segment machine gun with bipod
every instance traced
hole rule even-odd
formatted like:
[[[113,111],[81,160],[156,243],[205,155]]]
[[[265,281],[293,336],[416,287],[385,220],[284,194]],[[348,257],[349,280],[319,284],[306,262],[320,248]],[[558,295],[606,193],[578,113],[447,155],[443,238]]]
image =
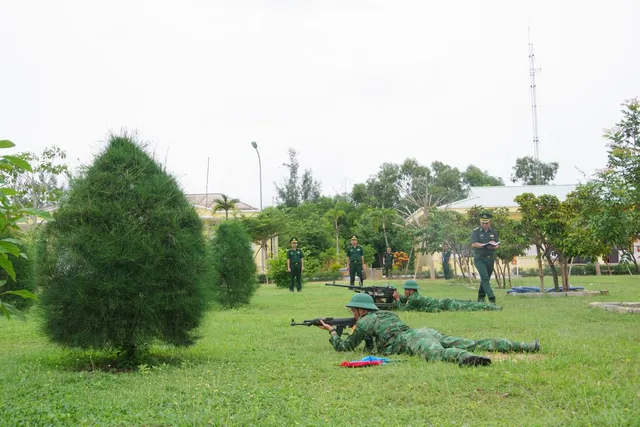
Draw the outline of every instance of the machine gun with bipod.
[[[335,281],[332,283],[325,283],[325,286],[329,286],[345,288],[349,289],[355,292],[369,294],[374,300],[376,307],[383,310],[390,310],[397,307],[396,301],[393,298],[393,294],[397,289],[393,286],[389,284],[385,286],[365,286],[367,287],[336,284]]]

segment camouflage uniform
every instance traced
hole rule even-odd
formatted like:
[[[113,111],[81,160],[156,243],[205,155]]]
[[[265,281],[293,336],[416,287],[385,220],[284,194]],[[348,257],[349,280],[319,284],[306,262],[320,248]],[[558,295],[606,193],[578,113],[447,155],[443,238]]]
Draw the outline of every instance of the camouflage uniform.
[[[364,349],[384,355],[399,354],[419,355],[429,361],[441,360],[451,362],[462,363],[465,359],[478,358],[468,350],[495,351],[503,352],[516,351],[523,352],[539,350],[537,342],[531,343],[522,343],[504,339],[489,339],[475,340],[444,335],[436,330],[428,328],[414,329],[403,323],[395,313],[383,311],[370,312],[359,319],[351,335],[345,339],[333,334],[329,340],[336,351],[352,351],[367,337],[373,338],[372,344]]]
[[[404,296],[400,296],[400,300],[397,302],[397,306],[400,311],[415,311],[430,312],[453,311],[491,311],[502,310],[502,308],[492,303],[485,303],[452,299],[448,298],[440,299],[422,296],[416,291],[408,298]]]

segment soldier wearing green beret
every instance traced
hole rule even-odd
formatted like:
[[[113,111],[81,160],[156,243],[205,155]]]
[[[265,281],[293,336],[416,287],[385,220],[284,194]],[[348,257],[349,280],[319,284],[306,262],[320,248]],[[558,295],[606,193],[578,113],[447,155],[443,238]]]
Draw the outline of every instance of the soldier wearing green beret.
[[[494,269],[495,250],[499,247],[499,239],[497,231],[491,227],[491,222],[492,214],[485,212],[480,215],[480,227],[474,229],[471,235],[472,249],[473,247],[474,264],[480,275],[481,281],[478,293],[478,302],[484,302],[487,295],[490,302],[496,304],[495,296],[490,285],[490,279],[493,273]]]
[[[517,342],[502,338],[498,339],[484,339],[476,340],[445,335],[436,330],[428,328],[414,329],[403,323],[395,313],[388,311],[378,311],[371,296],[364,293],[356,293],[347,305],[353,313],[356,323],[350,336],[344,339],[338,336],[334,328],[321,321],[320,328],[328,330],[331,336],[329,341],[336,351],[351,351],[358,347],[362,341],[370,341],[366,350],[384,355],[399,354],[417,355],[429,361],[439,360],[457,363],[461,366],[469,366],[490,365],[491,359],[471,353],[472,350],[507,352],[534,352],[539,351],[540,347],[537,340],[530,343]]]
[[[393,253],[390,247],[388,247],[386,252],[384,256],[384,266],[383,275],[387,278],[391,278],[392,274],[392,271],[395,258]]]
[[[359,278],[360,282],[360,286],[363,286],[362,272],[364,263],[364,254],[363,249],[358,243],[358,239],[356,235],[351,236],[351,244],[346,250],[348,266],[350,275],[350,285],[354,287],[355,279],[356,274]]]
[[[294,281],[296,281],[296,288],[299,293],[301,290],[301,275],[304,269],[304,255],[302,251],[297,246],[297,239],[293,238],[290,240],[291,248],[287,252],[287,270],[290,274],[290,284],[289,288],[290,292],[294,292]]]
[[[491,311],[502,310],[502,308],[494,304],[460,300],[448,298],[440,299],[424,296],[419,294],[418,285],[415,280],[407,280],[403,286],[404,291],[404,295],[399,295],[397,291],[392,294],[397,303],[397,308],[401,311],[441,312],[442,311]]]

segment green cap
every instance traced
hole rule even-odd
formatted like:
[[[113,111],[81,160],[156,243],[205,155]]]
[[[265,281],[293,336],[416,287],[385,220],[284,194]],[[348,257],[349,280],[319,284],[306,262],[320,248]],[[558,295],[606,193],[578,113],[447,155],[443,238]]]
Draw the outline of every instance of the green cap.
[[[483,223],[489,223],[491,218],[492,218],[492,214],[489,212],[484,212],[480,214],[480,222]]]
[[[295,243],[293,242],[297,243],[298,242],[296,238],[294,237],[295,238],[291,238],[290,243]]]
[[[351,236],[351,240],[358,240],[357,234],[356,236],[355,234]]]
[[[404,289],[415,290],[419,290],[417,282],[415,280],[411,279],[406,281],[403,286]]]
[[[349,302],[345,307],[354,308],[361,308],[374,311],[377,311],[378,309],[375,304],[373,298],[369,295],[365,293],[355,293]]]

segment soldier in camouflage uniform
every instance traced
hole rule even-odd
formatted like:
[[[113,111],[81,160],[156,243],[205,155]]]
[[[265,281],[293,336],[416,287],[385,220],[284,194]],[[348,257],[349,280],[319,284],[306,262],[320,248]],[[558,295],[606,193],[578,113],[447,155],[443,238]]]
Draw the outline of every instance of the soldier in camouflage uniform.
[[[434,361],[438,360],[458,363],[461,366],[470,366],[489,365],[492,361],[486,357],[473,354],[470,350],[509,352],[535,352],[540,350],[538,341],[527,343],[516,342],[506,339],[487,339],[475,340],[448,336],[429,328],[414,329],[403,323],[395,313],[388,311],[378,311],[371,296],[363,293],[356,293],[347,305],[352,311],[357,321],[352,333],[348,338],[344,339],[338,336],[333,327],[322,322],[319,327],[328,330],[331,336],[330,342],[336,351],[352,351],[366,338],[372,338],[371,343],[365,350],[385,355],[400,354],[416,355],[424,358],[428,361]]]
[[[422,296],[418,292],[418,283],[414,280],[407,280],[403,286],[406,294],[400,295],[395,291],[393,296],[397,303],[397,306],[400,311],[416,311],[429,312],[452,311],[488,311],[501,310],[503,308],[491,303],[483,303],[446,298],[440,299]]]

